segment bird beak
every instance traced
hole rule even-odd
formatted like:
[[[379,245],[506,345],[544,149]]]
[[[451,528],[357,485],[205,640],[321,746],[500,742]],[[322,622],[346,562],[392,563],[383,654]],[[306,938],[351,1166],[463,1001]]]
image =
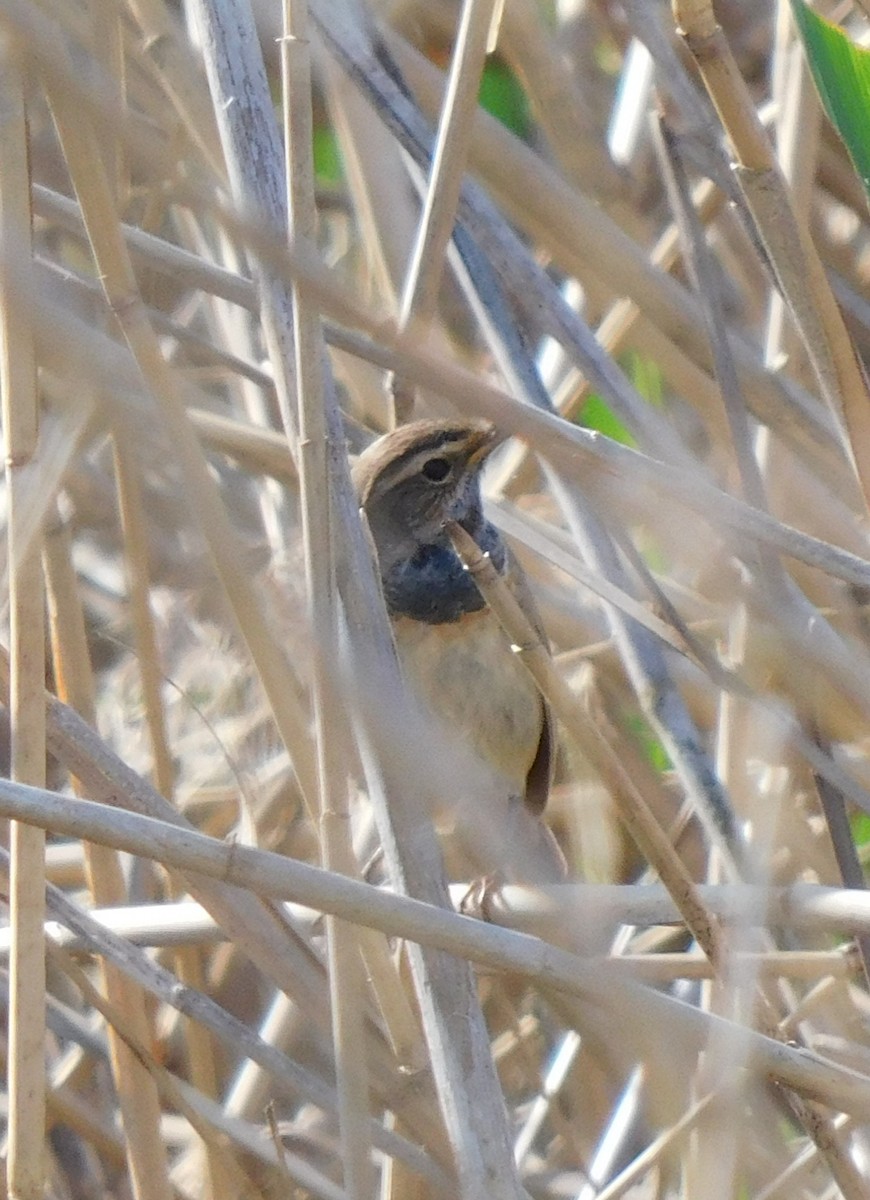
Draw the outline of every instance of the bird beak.
[[[475,431],[468,439],[469,452],[467,458],[467,464],[470,469],[482,465],[491,453],[503,443],[505,439],[494,426],[487,426]]]

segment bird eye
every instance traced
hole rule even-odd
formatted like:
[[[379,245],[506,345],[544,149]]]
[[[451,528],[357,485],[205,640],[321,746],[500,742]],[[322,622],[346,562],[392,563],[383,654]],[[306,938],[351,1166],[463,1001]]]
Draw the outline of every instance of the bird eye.
[[[451,472],[451,464],[448,459],[441,457],[435,457],[426,461],[421,468],[423,476],[430,481],[435,482],[443,482]]]

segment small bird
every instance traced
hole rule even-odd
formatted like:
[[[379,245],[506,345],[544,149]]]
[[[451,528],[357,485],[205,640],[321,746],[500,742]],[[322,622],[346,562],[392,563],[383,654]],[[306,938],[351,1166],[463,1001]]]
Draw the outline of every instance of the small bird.
[[[538,630],[542,628],[522,570],[483,511],[479,475],[485,460],[500,441],[493,426],[481,422],[424,420],[408,424],[378,439],[362,453],[354,468],[354,484],[375,545],[384,596],[405,678],[427,709],[453,739],[470,749],[484,770],[474,774],[474,795],[444,798],[460,843],[474,869],[499,873],[509,881],[527,883],[559,882],[565,875],[565,863],[554,837],[541,819],[551,783],[554,754],[552,720],[540,693],[454,549],[445,528],[449,521],[460,524],[490,558]]]

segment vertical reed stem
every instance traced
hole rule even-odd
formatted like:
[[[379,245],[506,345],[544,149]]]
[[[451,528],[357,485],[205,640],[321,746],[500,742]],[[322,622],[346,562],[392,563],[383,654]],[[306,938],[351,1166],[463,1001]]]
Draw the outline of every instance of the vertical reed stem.
[[[28,278],[32,261],[28,134],[21,67],[8,44],[0,66],[0,329],[3,338],[0,377],[6,446],[11,658],[11,776],[16,782],[45,786],[45,674],[44,605],[39,536],[22,546],[29,481],[38,469],[39,422],[36,368],[31,312],[19,302],[17,287]],[[11,827],[11,929],[9,1047],[9,1130],[8,1189],[13,1200],[42,1200],[45,1174],[44,1142],[46,1110],[44,1064],[45,1019],[44,898],[44,832],[16,822]]]

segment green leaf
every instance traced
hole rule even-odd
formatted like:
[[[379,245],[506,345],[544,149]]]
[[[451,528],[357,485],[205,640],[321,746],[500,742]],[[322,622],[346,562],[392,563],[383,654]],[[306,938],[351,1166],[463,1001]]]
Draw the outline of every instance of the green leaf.
[[[803,0],[790,0],[796,25],[803,40],[809,64],[825,110],[844,143],[867,193],[870,198],[870,52],[859,47],[841,29],[806,6]]]
[[[664,378],[660,367],[652,360],[634,351],[629,351],[619,359],[620,365],[639,394],[651,404],[661,408],[664,402]],[[636,448],[638,443],[630,432],[599,394],[591,392],[577,419],[580,426],[600,432],[620,443]]]
[[[621,363],[636,390],[649,402],[657,407],[661,407],[664,401],[664,381],[661,369],[654,361],[634,351],[629,351]]]
[[[861,849],[870,842],[870,815],[863,812],[856,812],[852,814],[850,822],[853,836],[857,847]]]
[[[337,138],[334,132],[330,127],[321,124],[314,127],[313,134],[313,153],[315,173],[317,181],[322,184],[333,185],[341,183],[343,178],[343,166]]]
[[[532,124],[528,99],[517,78],[507,65],[499,58],[490,57],[487,61],[482,75],[479,96],[479,104],[520,138],[528,140],[531,134]]]
[[[603,399],[598,394],[592,393],[588,398],[579,415],[578,421],[583,427],[601,432],[613,440],[632,447],[636,447],[637,443],[630,432],[620,421]]]
[[[644,717],[636,713],[627,715],[627,725],[637,740],[647,760],[657,773],[662,774],[672,769],[672,764],[665,749]]]

